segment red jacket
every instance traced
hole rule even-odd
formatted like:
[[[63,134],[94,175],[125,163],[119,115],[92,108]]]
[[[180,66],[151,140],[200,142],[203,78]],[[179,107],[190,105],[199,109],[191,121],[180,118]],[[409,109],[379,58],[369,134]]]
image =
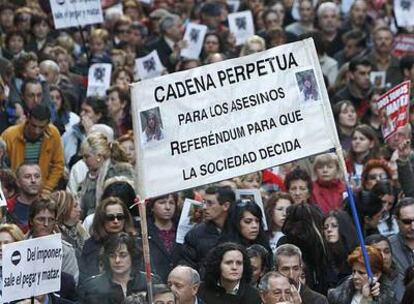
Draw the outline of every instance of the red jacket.
[[[345,190],[345,184],[341,180],[337,179],[329,182],[325,182],[318,180],[313,183],[312,200],[314,202],[319,206],[322,211],[326,214],[331,210],[338,209],[342,207],[343,197],[343,193]]]

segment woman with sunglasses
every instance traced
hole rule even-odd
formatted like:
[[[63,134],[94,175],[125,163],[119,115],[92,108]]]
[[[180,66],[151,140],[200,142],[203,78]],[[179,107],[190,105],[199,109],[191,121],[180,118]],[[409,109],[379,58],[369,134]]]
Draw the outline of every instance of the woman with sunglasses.
[[[119,198],[110,197],[101,201],[96,210],[95,213],[91,229],[91,237],[85,242],[79,262],[80,270],[80,285],[89,277],[99,274],[101,269],[100,258],[101,250],[105,242],[110,236],[117,235],[122,232],[126,232],[132,236],[136,235],[131,215],[126,206]]]
[[[87,279],[80,289],[80,303],[91,304],[115,304],[124,303],[125,298],[133,294],[147,292],[147,286],[144,272],[138,271],[141,258],[135,239],[125,232],[120,233],[111,235],[104,244],[103,249],[102,262],[104,271],[100,274],[91,278]],[[152,280],[153,284],[160,284],[159,278],[153,276]]]

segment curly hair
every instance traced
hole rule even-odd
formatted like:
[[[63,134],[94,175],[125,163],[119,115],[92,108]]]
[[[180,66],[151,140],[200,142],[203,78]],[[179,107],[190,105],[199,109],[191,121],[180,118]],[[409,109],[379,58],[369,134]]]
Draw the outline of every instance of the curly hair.
[[[131,268],[131,272],[138,271],[141,260],[142,255],[140,253],[135,239],[125,232],[121,232],[120,234],[112,235],[108,238],[104,244],[103,265],[104,270],[109,273],[111,272],[110,261],[110,256],[116,252],[122,245],[126,246],[132,262]]]
[[[392,169],[391,168],[388,164],[388,162],[382,159],[370,159],[365,165],[361,176],[362,182],[364,186],[365,184],[368,179],[368,175],[371,170],[375,168],[382,168],[386,173],[389,179],[391,179],[393,175]]]
[[[207,287],[211,288],[215,288],[221,276],[221,263],[224,255],[229,251],[238,251],[242,253],[243,259],[243,272],[241,280],[247,284],[249,284],[251,280],[252,276],[252,271],[249,257],[246,250],[242,245],[235,243],[230,242],[226,242],[219,245],[211,250],[208,255],[205,262],[206,269],[204,277],[204,281]]]
[[[312,180],[308,173],[304,170],[300,168],[297,168],[287,174],[285,178],[285,187],[288,191],[290,187],[292,182],[298,180],[302,180],[306,182],[309,192],[310,193],[312,193]]]

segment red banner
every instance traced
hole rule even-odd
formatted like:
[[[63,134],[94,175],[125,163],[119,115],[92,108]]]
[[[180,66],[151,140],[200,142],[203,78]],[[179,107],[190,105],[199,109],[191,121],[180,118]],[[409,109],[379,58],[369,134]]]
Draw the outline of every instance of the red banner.
[[[377,100],[380,118],[381,118],[381,127],[383,136],[386,141],[400,128],[404,126],[409,123],[409,119],[410,87],[410,81],[405,81],[388,91]]]

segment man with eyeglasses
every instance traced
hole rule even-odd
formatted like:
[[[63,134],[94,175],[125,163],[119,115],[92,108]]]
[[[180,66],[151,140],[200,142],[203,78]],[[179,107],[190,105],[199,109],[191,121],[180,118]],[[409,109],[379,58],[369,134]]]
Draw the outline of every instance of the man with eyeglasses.
[[[400,200],[397,204],[394,211],[398,223],[399,229],[399,233],[390,237],[390,241],[393,253],[393,261],[399,274],[399,279],[403,280],[406,270],[414,264],[414,198],[407,197]]]
[[[42,196],[37,199],[30,205],[29,214],[29,231],[28,238],[35,238],[50,235],[54,233],[58,208],[57,204],[48,196]],[[63,260],[62,258],[62,272],[66,273],[72,276],[77,285],[79,274],[79,270],[73,247],[67,242],[62,239]]]
[[[200,272],[205,258],[210,249],[215,247],[218,243],[222,232],[227,222],[229,210],[235,199],[234,191],[229,187],[224,187],[210,186],[205,190],[204,199],[204,222],[194,227],[186,234],[182,250],[180,264],[187,265]]]

